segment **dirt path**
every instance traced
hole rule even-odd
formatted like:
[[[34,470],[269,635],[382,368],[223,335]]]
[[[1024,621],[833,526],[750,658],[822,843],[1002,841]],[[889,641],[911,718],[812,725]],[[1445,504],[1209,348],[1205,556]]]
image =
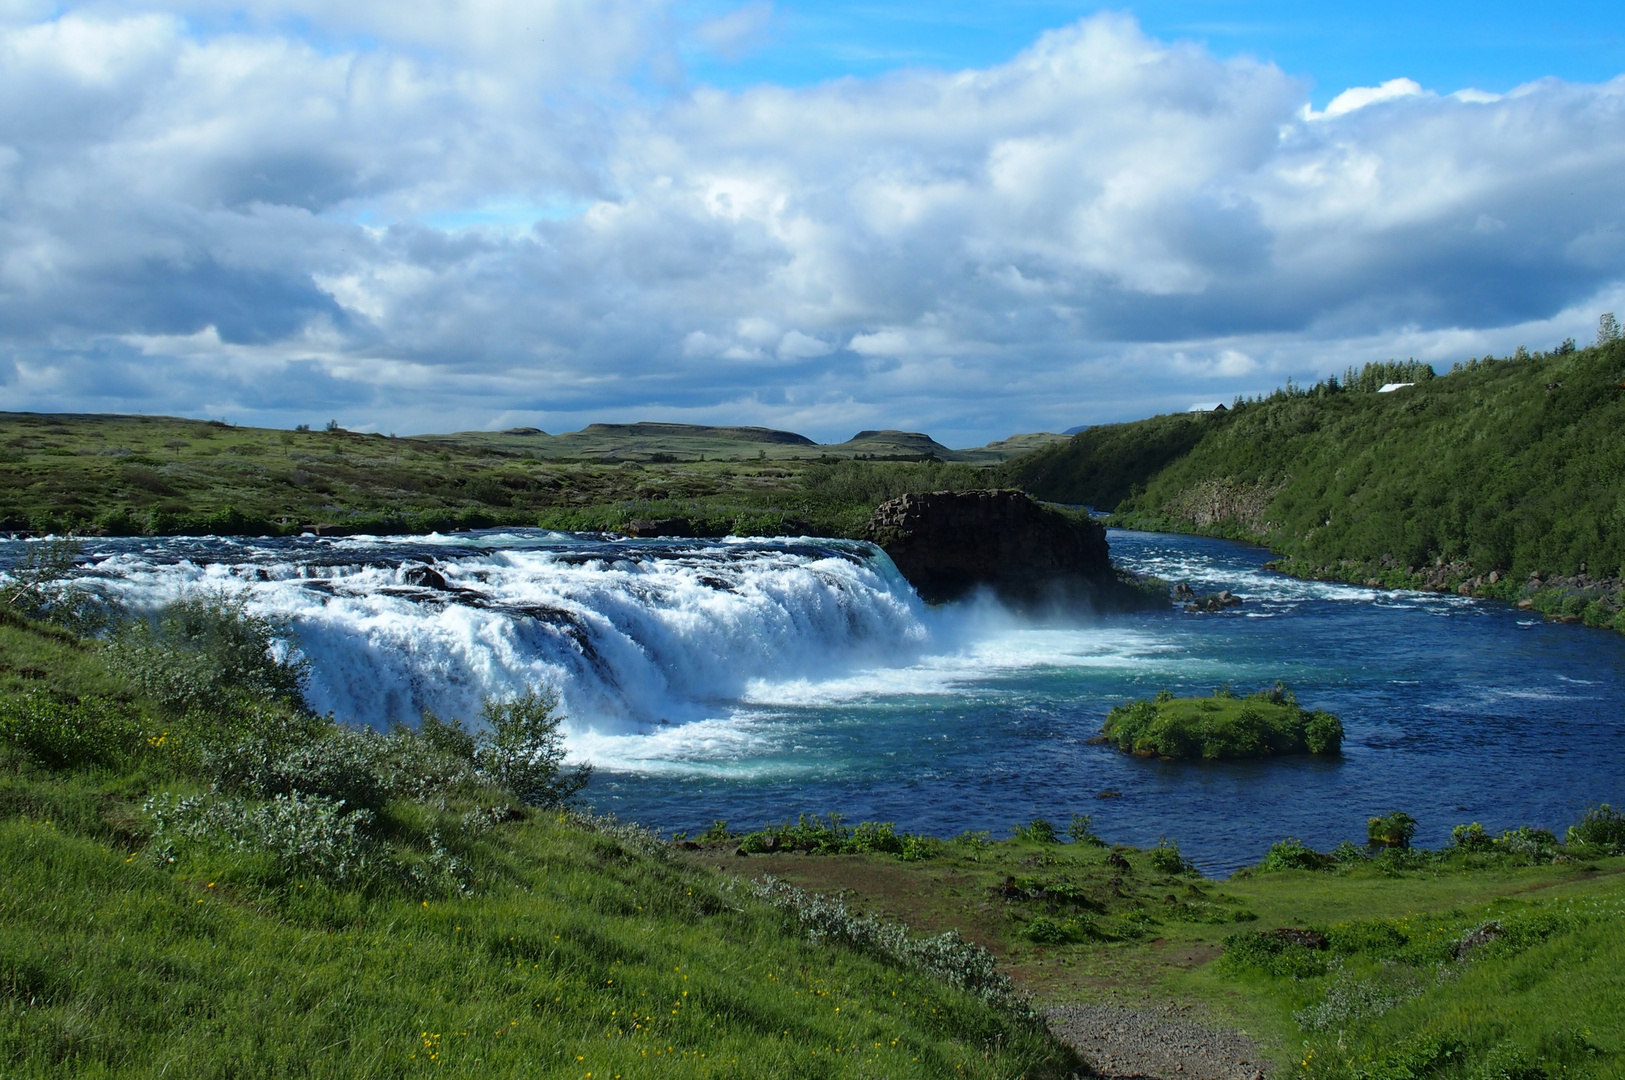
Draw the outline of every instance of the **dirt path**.
[[[1055,1035],[1074,1046],[1082,1056],[1101,1076],[1115,1078],[1155,1078],[1159,1080],[1262,1080],[1269,1070],[1262,1050],[1256,1042],[1242,1033],[1212,1028],[1191,1020],[1187,1011],[1173,1006],[1163,1009],[1134,1009],[1111,1005],[1070,1004],[1052,1007],[1046,1012]]]

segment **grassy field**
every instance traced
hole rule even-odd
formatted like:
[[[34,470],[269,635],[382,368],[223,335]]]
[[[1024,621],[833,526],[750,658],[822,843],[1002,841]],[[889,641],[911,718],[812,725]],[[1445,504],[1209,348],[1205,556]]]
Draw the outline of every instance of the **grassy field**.
[[[881,494],[987,485],[985,466],[1053,438],[1024,435],[983,450],[950,453],[924,436],[881,432],[837,446],[820,446],[784,432],[661,425],[596,425],[566,436],[506,432],[406,438],[341,431],[278,431],[164,417],[0,414],[0,530],[118,535],[409,532],[514,525],[616,530],[635,520],[686,519],[709,534],[744,533],[854,535]]]
[[[733,841],[690,856],[720,876],[769,874],[811,891],[835,894],[926,931],[954,927],[994,952],[1022,985],[1044,1002],[1086,1001],[1157,1009],[1173,1002],[1193,1007],[1207,1022],[1244,1030],[1267,1046],[1280,1073],[1320,1077],[1618,1077],[1625,1070],[1625,859],[1578,846],[1566,852],[1528,831],[1438,854],[1397,849],[1375,855],[1351,844],[1335,853],[1316,853],[1290,842],[1277,846],[1263,865],[1219,881],[1190,872],[1172,844],[1144,851],[1105,845],[1087,836],[1067,844],[1040,823],[1001,843],[975,837],[940,845],[930,856],[906,861],[891,853],[732,855]],[[1308,931],[1325,939],[1325,948],[1284,943],[1276,928]],[[1482,945],[1460,949],[1476,930],[1494,923]]]

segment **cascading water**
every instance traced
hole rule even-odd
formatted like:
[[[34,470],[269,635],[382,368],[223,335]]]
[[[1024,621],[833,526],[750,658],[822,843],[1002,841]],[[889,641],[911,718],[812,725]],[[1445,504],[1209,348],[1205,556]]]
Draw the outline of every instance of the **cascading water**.
[[[283,617],[295,628],[298,647],[313,664],[307,696],[313,706],[345,720],[380,726],[396,720],[412,722],[427,708],[441,715],[474,717],[481,699],[542,683],[559,689],[574,730],[613,734],[705,720],[760,678],[823,678],[856,664],[904,664],[932,641],[928,613],[883,554],[871,545],[837,541],[605,541],[528,530],[397,541],[373,538],[236,541],[157,540],[100,545],[91,575],[108,594],[137,611],[200,589],[245,596],[252,611]]]
[[[1625,803],[1625,636],[1547,623],[1501,604],[1292,580],[1266,570],[1267,551],[1201,538],[1112,532],[1112,554],[1131,568],[1245,596],[1243,606],[1215,615],[1156,612],[1031,623],[985,600],[926,608],[881,552],[868,545],[829,540],[623,541],[514,529],[432,538],[142,539],[91,541],[95,585],[136,608],[159,604],[191,588],[241,593],[253,609],[287,617],[312,663],[311,704],[350,722],[413,721],[424,708],[472,720],[482,697],[545,682],[563,692],[570,754],[600,767],[584,796],[594,805],[655,827],[689,829],[723,817],[745,827],[803,812],[835,811],[941,835],[1090,812],[1103,836],[1136,844],[1172,836],[1206,870],[1228,870],[1252,860],[1286,834],[1324,848],[1364,834],[1365,817],[1401,808],[1422,820],[1419,843],[1446,843],[1450,825],[1476,819],[1493,831],[1528,823],[1560,828],[1596,802]],[[1199,763],[1144,761],[1091,742],[1111,705],[1162,690],[1203,694],[1228,681],[1242,693],[1284,678],[1306,704],[1340,714],[1348,730],[1341,758]],[[0,542],[0,570],[24,546]]]

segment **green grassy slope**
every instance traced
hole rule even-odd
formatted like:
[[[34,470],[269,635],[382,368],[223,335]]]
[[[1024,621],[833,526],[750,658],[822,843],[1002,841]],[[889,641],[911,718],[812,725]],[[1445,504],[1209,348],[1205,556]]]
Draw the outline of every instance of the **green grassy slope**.
[[[815,1077],[1066,1076],[1075,1062],[1036,1025],[909,965],[852,945],[814,942],[791,918],[741,885],[685,863],[647,832],[520,803],[487,781],[437,783],[417,796],[399,791],[354,795],[373,806],[366,860],[336,864],[322,853],[344,842],[325,824],[269,846],[238,829],[246,820],[299,822],[290,802],[244,794],[211,762],[230,749],[233,722],[263,725],[282,707],[241,701],[222,714],[175,716],[129,690],[90,643],[73,647],[51,630],[13,621],[0,627],[0,661],[35,693],[0,692],[0,1076],[282,1076]],[[367,786],[356,747],[389,745],[413,761],[420,780],[440,767],[413,735],[359,745],[308,716],[295,752],[317,754],[316,782]],[[169,829],[162,814],[185,820],[176,797],[219,811],[202,834]],[[59,703],[71,726],[29,726],[39,694]]]
[[[1173,416],[1089,429],[1067,443],[1008,463],[1003,474],[1042,498],[1093,504],[1132,526],[1202,532],[1260,542],[1294,560],[1294,570],[1395,584],[1418,583],[1447,567],[1445,586],[1493,572],[1522,584],[1530,574],[1615,577],[1625,565],[1625,373],[1625,343],[1607,347],[1483,362],[1390,394],[1296,387],[1217,415]]]

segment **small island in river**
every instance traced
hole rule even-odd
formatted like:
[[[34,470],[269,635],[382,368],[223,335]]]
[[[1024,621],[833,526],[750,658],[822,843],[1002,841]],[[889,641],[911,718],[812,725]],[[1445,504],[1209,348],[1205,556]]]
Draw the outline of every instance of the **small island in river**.
[[[1209,697],[1176,698],[1166,689],[1150,700],[1133,701],[1113,708],[1103,724],[1101,739],[1135,755],[1179,759],[1224,759],[1307,753],[1333,755],[1339,753],[1343,736],[1342,721],[1328,712],[1304,709],[1286,687],[1279,682],[1273,687],[1245,697],[1236,697],[1226,685]]]

